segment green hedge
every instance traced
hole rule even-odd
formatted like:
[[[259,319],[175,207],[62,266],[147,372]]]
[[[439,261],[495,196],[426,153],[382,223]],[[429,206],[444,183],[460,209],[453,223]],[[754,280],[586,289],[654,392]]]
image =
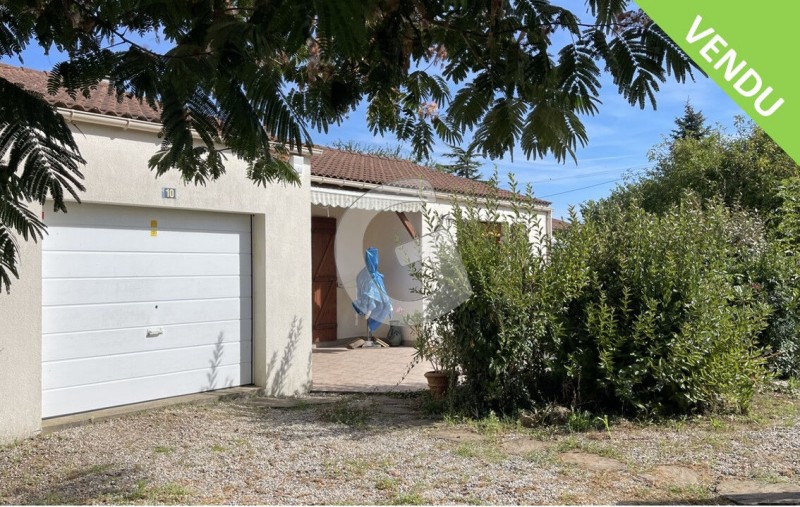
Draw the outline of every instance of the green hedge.
[[[557,358],[553,366],[565,389],[577,404],[597,405],[606,409],[667,414],[707,410],[740,411],[748,407],[756,381],[764,372],[756,338],[767,323],[770,307],[757,299],[752,286],[744,283],[734,272],[742,248],[736,237],[740,228],[753,229],[746,215],[733,214],[721,205],[709,204],[703,209],[696,200],[689,199],[658,216],[644,212],[635,206],[597,205],[585,208],[583,224],[574,224],[553,248],[550,276],[573,270],[576,263],[584,269],[580,288],[560,301]]]
[[[756,384],[765,372],[757,338],[767,324],[771,307],[759,298],[757,285],[741,275],[743,257],[764,243],[757,221],[713,203],[702,206],[691,198],[658,216],[634,207],[605,203],[586,206],[582,222],[576,221],[551,244],[542,237],[543,252],[528,240],[535,230],[531,209],[517,207],[509,214],[499,209],[495,198],[488,203],[475,201],[460,204],[454,214],[458,240],[457,253],[464,267],[473,293],[467,302],[424,326],[425,337],[438,336],[440,350],[447,350],[447,362],[462,380],[451,401],[467,413],[482,415],[492,411],[510,413],[547,401],[600,411],[663,415],[701,411],[746,411]],[[484,222],[504,222],[501,237]],[[743,230],[755,234],[746,241],[742,237]],[[436,287],[427,286],[431,296]]]

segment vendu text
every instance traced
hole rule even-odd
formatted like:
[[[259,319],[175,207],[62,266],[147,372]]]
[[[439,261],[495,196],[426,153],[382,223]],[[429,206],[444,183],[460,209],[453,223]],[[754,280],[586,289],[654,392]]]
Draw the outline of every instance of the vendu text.
[[[694,44],[707,38],[711,37],[699,51],[700,55],[707,61],[714,64],[714,69],[719,70],[724,66],[724,79],[729,82],[735,79],[733,87],[741,96],[747,98],[756,97],[754,104],[756,112],[765,117],[771,116],[784,104],[784,98],[777,98],[767,110],[765,103],[774,90],[770,85],[761,92],[763,83],[761,76],[751,67],[742,73],[747,66],[747,62],[743,59],[737,62],[737,52],[733,49],[729,49],[719,56],[723,48],[729,47],[727,41],[719,35],[715,33],[715,29],[710,27],[700,32],[700,26],[703,18],[698,14],[686,38],[687,43]],[[718,57],[716,64],[713,60]]]

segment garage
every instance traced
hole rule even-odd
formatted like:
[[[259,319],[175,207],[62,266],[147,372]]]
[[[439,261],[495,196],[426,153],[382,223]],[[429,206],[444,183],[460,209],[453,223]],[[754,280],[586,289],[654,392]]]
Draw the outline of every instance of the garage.
[[[251,222],[250,215],[167,209],[86,204],[70,206],[69,213],[45,213],[48,232],[42,246],[42,417],[48,417],[252,383]]]

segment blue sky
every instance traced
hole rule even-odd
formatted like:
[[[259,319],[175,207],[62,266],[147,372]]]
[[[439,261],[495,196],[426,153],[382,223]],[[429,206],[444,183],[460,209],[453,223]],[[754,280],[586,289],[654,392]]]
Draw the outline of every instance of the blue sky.
[[[657,111],[649,108],[642,110],[629,104],[619,96],[609,78],[603,78],[599,115],[584,118],[589,140],[588,144],[577,151],[577,164],[571,160],[560,164],[552,157],[528,161],[519,150],[512,159],[509,155],[500,160],[486,161],[481,172],[488,177],[496,164],[501,177],[512,171],[520,185],[531,183],[536,196],[551,201],[555,217],[566,216],[568,207],[586,200],[605,197],[616,186],[626,172],[649,167],[648,151],[663,140],[674,127],[675,118],[682,115],[688,99],[696,109],[701,110],[711,125],[718,123],[727,128],[732,127],[735,115],[745,114],[713,81],[698,74],[695,81],[682,84],[667,81],[657,95]],[[380,139],[372,135],[366,125],[366,108],[363,104],[340,126],[331,128],[327,134],[315,134],[314,139],[317,144],[330,145],[337,141],[354,141],[365,146],[398,146],[395,138]],[[445,161],[441,156],[448,148],[437,143],[434,159]]]
[[[552,157],[528,161],[520,151],[499,160],[486,160],[481,173],[488,178],[496,165],[502,179],[511,171],[520,185],[531,183],[536,196],[551,201],[555,217],[565,217],[570,205],[578,205],[585,200],[602,198],[621,182],[624,175],[632,171],[640,172],[650,166],[647,153],[665,138],[674,127],[675,118],[682,115],[687,99],[697,109],[702,111],[710,125],[720,124],[724,128],[731,130],[735,116],[744,114],[740,107],[710,79],[697,72],[694,80],[679,84],[672,79],[663,84],[657,96],[657,110],[648,107],[643,110],[629,104],[620,96],[608,75],[603,76],[600,99],[602,103],[596,116],[583,118],[589,138],[588,144],[577,151],[577,163],[571,160],[560,164]],[[341,126],[332,128],[328,133],[315,135],[315,142],[325,145],[350,140],[366,145],[395,147],[399,143],[393,138],[380,139],[371,134],[366,125],[366,107],[362,104]],[[567,7],[580,16],[587,12],[584,0],[561,0],[552,2]],[[447,162],[442,156],[448,148],[440,143],[435,148],[434,160]],[[556,54],[561,43],[556,36],[551,54]],[[630,1],[628,9],[636,9],[637,5]],[[567,35],[560,34],[564,41]]]
[[[511,171],[519,183],[533,185],[535,195],[552,202],[555,217],[566,216],[569,205],[578,205],[585,200],[601,198],[607,195],[629,171],[640,171],[650,166],[647,155],[649,150],[662,141],[674,126],[674,120],[683,113],[684,105],[688,99],[695,108],[703,112],[710,124],[718,123],[727,128],[732,126],[734,117],[744,112],[713,81],[697,73],[694,81],[681,84],[671,81],[665,82],[656,98],[659,107],[655,111],[648,107],[643,110],[628,104],[620,97],[607,75],[602,80],[600,111],[595,117],[584,117],[589,139],[587,146],[577,151],[577,162],[558,163],[552,157],[528,161],[521,152],[494,161],[486,161],[482,171],[485,177],[490,175],[495,164],[502,178]],[[365,146],[392,147],[399,144],[393,137],[377,138],[369,132],[366,122],[366,106],[362,103],[341,125],[332,127],[327,133],[317,133],[312,136],[316,144],[330,145],[338,141],[353,141]],[[23,54],[24,66],[47,71],[64,56],[53,51],[50,56],[44,55],[38,46],[31,46]],[[563,4],[578,14],[586,11],[582,0],[567,0],[556,4]],[[435,148],[434,159],[445,161],[441,156],[448,148],[440,143]],[[20,65],[18,59],[2,58],[5,63]]]

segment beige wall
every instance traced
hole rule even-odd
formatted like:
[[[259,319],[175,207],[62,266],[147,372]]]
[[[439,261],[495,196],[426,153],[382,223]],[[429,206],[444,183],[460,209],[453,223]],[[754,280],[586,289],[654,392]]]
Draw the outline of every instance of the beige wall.
[[[26,242],[19,238],[21,261],[19,268],[20,280],[12,279],[11,294],[0,292],[0,445],[38,432],[40,428],[41,410],[41,243]],[[41,208],[35,205],[30,208],[38,213]]]
[[[534,226],[531,231],[530,236],[531,243],[534,245],[543,245],[542,240],[552,232],[551,221],[551,217],[552,211],[548,208],[535,209],[536,215],[532,220]],[[440,216],[444,216],[452,213],[453,205],[448,203],[438,202],[428,206],[430,213],[436,213]],[[496,215],[497,221],[505,222],[509,222],[515,219],[514,211],[508,206],[498,208]],[[490,220],[489,213],[482,209],[479,217],[483,220]],[[424,220],[423,223],[424,234],[429,234],[430,232]],[[448,232],[455,236],[456,232],[454,228]]]
[[[254,382],[274,395],[291,395],[307,392],[310,387],[311,320],[310,197],[310,169],[308,157],[293,156],[292,163],[301,174],[302,185],[275,184],[260,187],[245,178],[245,164],[229,156],[226,175],[204,187],[181,183],[179,174],[174,171],[158,179],[147,167],[147,161],[161,145],[156,133],[83,123],[75,130],[75,138],[87,163],[83,169],[87,191],[81,195],[83,202],[116,205],[178,208],[251,214],[253,218],[253,230]],[[0,442],[30,435],[40,428],[41,391],[41,245],[24,244],[21,279],[14,283],[11,295],[0,295],[0,399]],[[162,199],[162,187],[177,188],[177,199]]]
[[[361,254],[369,247],[376,247],[379,251],[379,269],[384,275],[387,291],[391,297],[398,301],[406,312],[413,312],[418,305],[414,300],[419,299],[410,290],[417,285],[411,276],[408,269],[397,256],[395,249],[399,246],[413,240],[396,214],[392,211],[377,213],[373,211],[355,210],[343,208],[312,205],[312,216],[330,217],[337,219],[337,228],[344,212],[364,220],[359,223],[365,227],[363,232],[354,229],[350,231],[337,230],[337,240],[359,242]],[[352,295],[356,293],[355,277],[363,266],[363,260],[356,263],[346,263],[358,268],[349,271],[343,264],[337,262],[337,339],[365,336],[366,332],[366,320],[357,317],[352,305]],[[421,230],[421,213],[405,212],[419,234]],[[385,337],[388,332],[388,326],[384,325],[375,332],[376,337]],[[401,317],[396,308],[394,317]]]
[[[361,252],[373,245],[380,251],[380,271],[384,274],[387,290],[394,299],[409,302],[401,305],[408,315],[422,310],[422,301],[410,290],[417,285],[410,275],[409,271],[397,257],[395,248],[411,240],[410,236],[395,213],[356,210],[332,206],[312,205],[312,215],[335,218],[337,222],[337,240],[361,245]],[[363,263],[355,270],[349,269],[337,259],[338,286],[337,291],[337,338],[341,339],[366,335],[366,324],[364,319],[357,319],[353,309],[351,294],[355,294],[355,278]],[[538,245],[549,232],[550,211],[544,208],[536,212],[536,222],[538,226],[531,233],[531,244]],[[423,250],[428,250],[432,247],[430,242],[425,242],[424,237],[432,233],[420,212],[406,214],[423,240]],[[440,198],[435,202],[428,205],[429,210],[443,216],[452,212],[453,205]],[[513,220],[513,212],[509,209],[499,209],[497,218],[500,222]],[[339,227],[344,213],[348,213],[350,231]],[[385,337],[389,327],[384,325],[376,331],[375,336]],[[413,341],[413,334],[406,330],[404,334],[407,341]],[[455,241],[456,230],[450,231]]]

